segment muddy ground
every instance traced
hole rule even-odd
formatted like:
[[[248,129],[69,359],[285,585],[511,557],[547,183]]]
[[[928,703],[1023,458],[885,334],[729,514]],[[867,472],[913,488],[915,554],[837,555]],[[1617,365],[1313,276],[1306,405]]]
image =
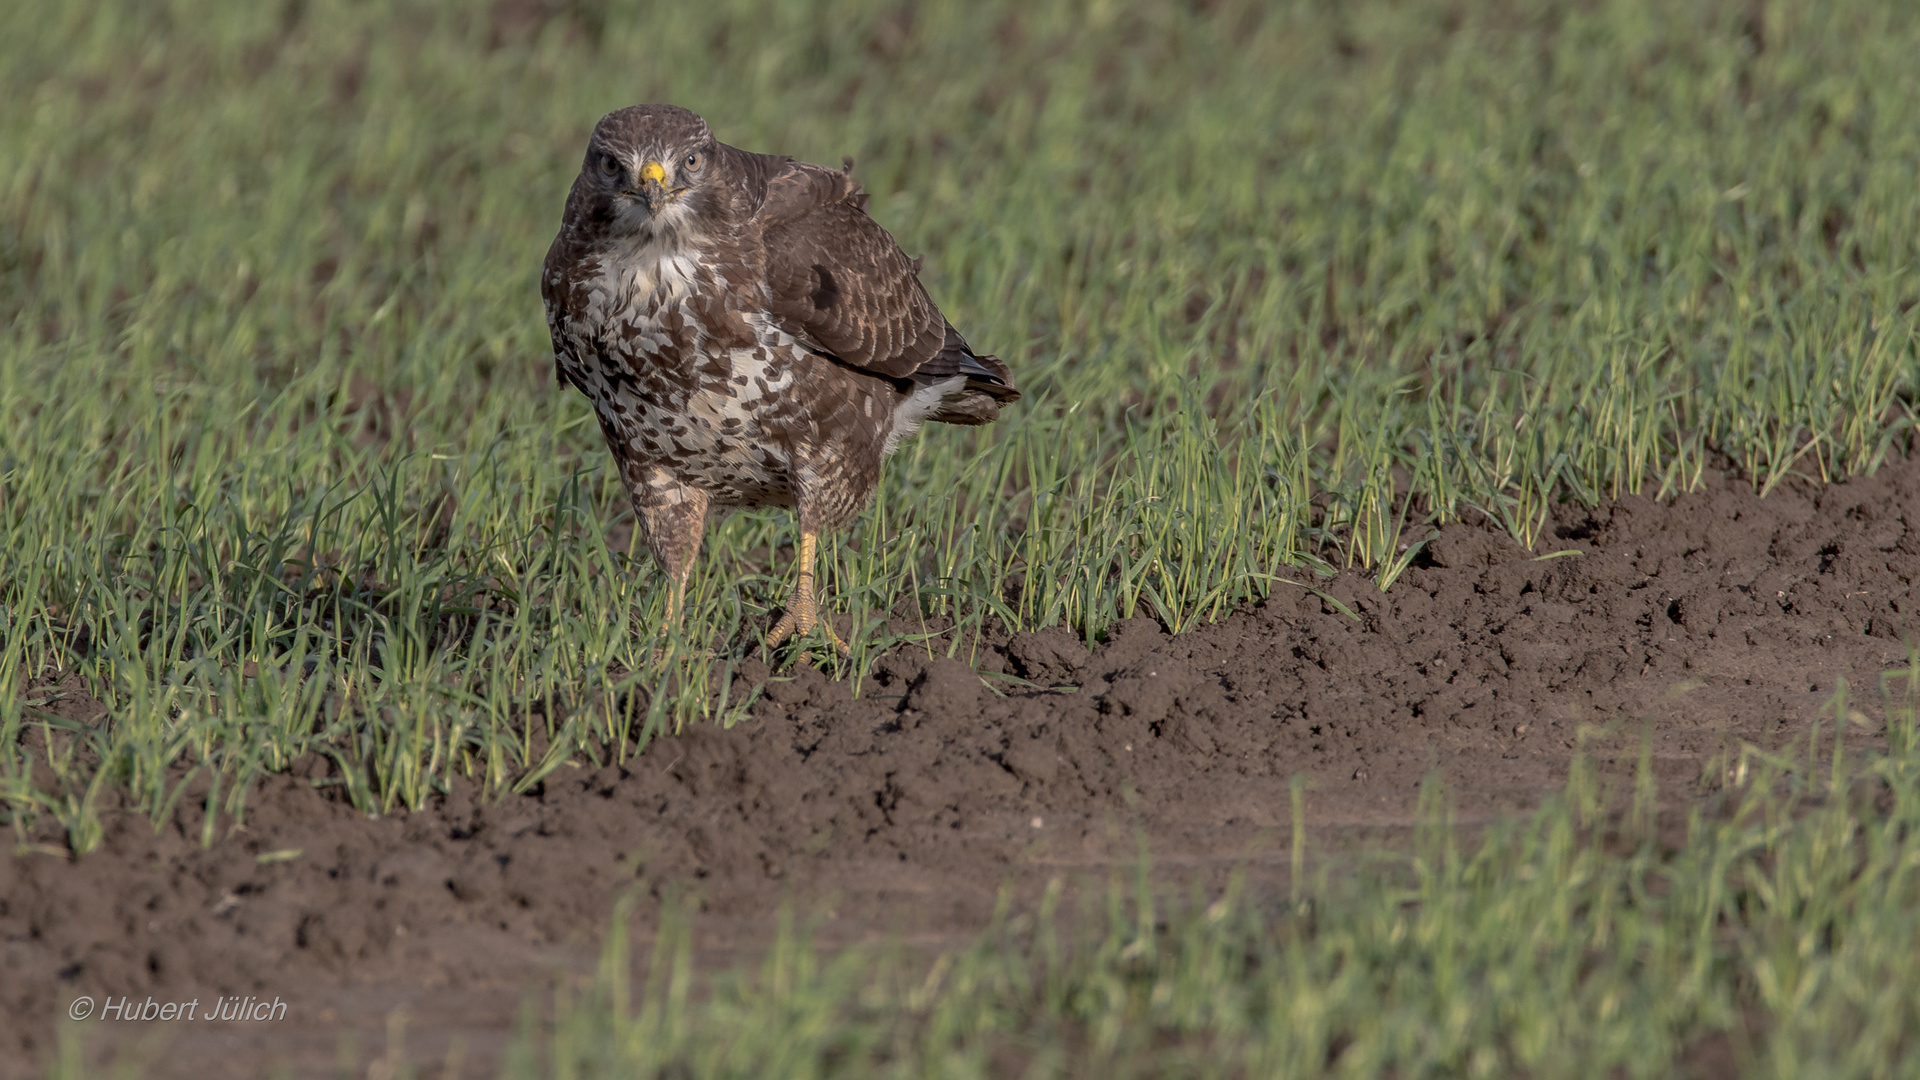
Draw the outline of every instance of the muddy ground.
[[[1583,553],[1538,561],[1491,530],[1450,525],[1388,595],[1356,575],[1320,585],[1360,617],[1291,585],[1215,625],[1172,637],[1145,618],[1123,623],[1091,650],[1062,629],[991,640],[977,666],[1046,690],[903,650],[862,691],[806,668],[769,683],[749,723],[665,738],[624,768],[561,769],[536,794],[487,803],[465,785],[423,812],[367,819],[308,783],[318,764],[269,781],[251,796],[247,827],[202,850],[197,809],[156,832],[142,815],[113,814],[100,850],[77,860],[39,849],[0,859],[0,1071],[31,1071],[54,1051],[57,1020],[76,997],[170,1001],[251,995],[286,1002],[285,1020],[258,1023],[82,1024],[71,1030],[97,1055],[147,1057],[155,1075],[256,1076],[282,1064],[298,1075],[363,1072],[386,1051],[390,1021],[404,1016],[408,1057],[433,1067],[457,1040],[467,1076],[490,1075],[526,1000],[543,1001],[553,979],[588,972],[616,897],[638,886],[641,937],[663,894],[690,889],[701,901],[695,939],[712,962],[749,955],[768,939],[782,902],[821,916],[821,940],[960,943],[984,924],[1001,883],[1032,891],[1053,876],[1095,882],[1134,858],[1134,828],[1143,829],[1168,887],[1218,882],[1235,866],[1272,888],[1285,878],[1290,776],[1306,776],[1305,815],[1318,853],[1395,844],[1412,823],[1420,781],[1439,769],[1465,823],[1529,807],[1564,778],[1581,726],[1613,724],[1624,733],[1594,744],[1620,775],[1636,760],[1642,722],[1652,722],[1655,768],[1669,809],[1703,798],[1726,751],[1744,741],[1775,748],[1802,737],[1846,677],[1860,709],[1877,721],[1876,673],[1906,663],[1920,568],[1920,466],[1910,459],[1838,486],[1793,485],[1761,501],[1744,482],[1723,479],[1668,506],[1633,497],[1592,512],[1563,509],[1539,548]],[[770,674],[749,664],[748,686]]]

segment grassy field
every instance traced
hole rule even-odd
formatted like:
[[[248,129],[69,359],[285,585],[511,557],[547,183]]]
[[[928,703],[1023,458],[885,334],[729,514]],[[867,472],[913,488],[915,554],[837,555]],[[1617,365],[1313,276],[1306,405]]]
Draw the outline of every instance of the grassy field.
[[[928,261],[931,286],[960,327],[1012,363],[1030,397],[1000,425],[930,431],[894,459],[875,509],[826,553],[829,607],[865,627],[851,669],[898,641],[871,624],[899,603],[960,627],[1068,625],[1090,636],[1138,607],[1179,629],[1270,588],[1276,569],[1361,565],[1389,584],[1429,521],[1483,511],[1533,546],[1549,501],[1685,491],[1720,453],[1765,489],[1793,471],[1826,477],[1871,469],[1913,422],[1920,148],[1919,20],[1894,4],[1768,5],[1759,24],[1725,4],[1473,5],[915,7],[700,5],[648,13],[567,5],[547,20],[395,4],[180,4],[8,9],[0,185],[0,792],[14,813],[57,813],[85,851],[100,784],[125,784],[158,809],[181,759],[218,771],[238,813],[249,776],[314,751],[334,756],[367,808],[418,805],[452,771],[524,787],[569,753],[621,756],[646,732],[738,708],[707,692],[728,648],[782,595],[789,514],[736,515],[714,530],[694,580],[687,639],[655,658],[663,593],[646,553],[604,538],[628,513],[584,400],[556,389],[533,278],[591,123],[621,103],[669,99],[697,107],[726,139],[821,161],[856,156],[879,218]],[[70,673],[109,706],[115,721],[57,763],[59,791],[29,784],[19,727],[43,722],[27,682]]]
[[[1782,757],[1747,751],[1716,763],[1719,814],[1660,822],[1647,742],[1631,792],[1606,790],[1588,761],[1577,759],[1564,796],[1462,849],[1438,781],[1422,790],[1423,832],[1409,855],[1301,883],[1303,818],[1295,816],[1295,895],[1277,898],[1238,888],[1169,909],[1151,883],[1145,853],[1134,882],[1114,881],[1100,906],[1061,916],[1058,880],[1034,911],[1011,910],[972,947],[934,960],[864,949],[822,959],[789,924],[759,970],[733,972],[696,999],[685,923],[667,923],[638,994],[629,984],[625,937],[615,928],[597,981],[584,995],[560,997],[555,1031],[523,1034],[506,1075],[730,1077],[1679,1077],[1892,1077],[1920,1071],[1920,1002],[1910,961],[1920,943],[1920,744],[1912,703],[1920,693],[1920,660],[1887,681],[1892,754],[1863,760],[1849,756],[1844,719]],[[1841,718],[1850,710],[1844,691],[1832,704]]]
[[[17,831],[51,814],[80,853],[97,843],[102,793],[123,788],[156,812],[180,796],[183,764],[220,777],[205,835],[244,814],[249,779],[307,754],[327,754],[364,809],[418,806],[456,773],[523,790],[568,757],[621,758],[672,725],[730,719],[743,704],[708,692],[783,593],[790,516],[739,514],[715,527],[694,577],[686,634],[656,656],[663,591],[645,552],[619,540],[628,512],[584,399],[556,388],[534,277],[593,120],[632,101],[669,100],[700,110],[727,142],[832,163],[846,155],[957,326],[1010,363],[1029,396],[997,426],[928,431],[894,459],[875,509],[824,553],[826,608],[862,627],[847,675],[902,640],[883,619],[916,612],[963,656],[980,627],[1067,625],[1089,636],[1138,609],[1181,629],[1267,591],[1277,572],[1362,566],[1388,587],[1432,522],[1482,513],[1532,547],[1552,500],[1676,494],[1728,461],[1756,486],[1873,470],[1913,427],[1920,266],[1920,10],[1886,2],[1121,3],[512,4],[458,11],[420,2],[176,2],[0,6],[0,764],[0,806]],[[1438,941],[1511,911],[1612,935],[1602,907],[1650,888],[1646,861],[1610,861],[1549,819],[1475,859],[1430,859],[1412,909],[1378,901],[1302,938],[1298,914],[1235,908],[1148,949],[1199,981],[1172,1048],[1244,1046],[1252,1073],[1314,1044],[1287,1040],[1370,998],[1293,995],[1288,979],[1356,982],[1417,939],[1432,979],[1460,977]],[[1041,952],[991,949],[959,960],[898,1070],[1010,985],[1045,1003],[1042,1054],[1118,1053],[1133,1044],[1128,1009],[1169,1007],[1127,973],[1129,943],[1048,968]],[[1825,812],[1704,832],[1661,901],[1698,915],[1725,857],[1787,873],[1772,844],[1802,843],[1823,884],[1845,800]],[[1405,1072],[1552,1072],[1552,1038],[1482,1060],[1476,1017],[1435,1016],[1393,1066]],[[1663,1030],[1724,1020],[1730,969],[1699,932],[1601,955],[1668,957],[1697,989],[1643,1015]],[[1571,958],[1550,1016],[1594,1021],[1572,1069],[1638,1052],[1628,984],[1582,981]],[[1840,915],[1784,907],[1782,936],[1740,940],[1791,967],[1793,932],[1912,930],[1849,877]],[[63,685],[105,702],[111,723],[79,725],[49,711]],[[680,1039],[727,1014],[664,1014]],[[1571,878],[1593,902],[1557,908]],[[1555,859],[1531,884],[1506,871]],[[626,1047],[620,1025],[581,1038]]]

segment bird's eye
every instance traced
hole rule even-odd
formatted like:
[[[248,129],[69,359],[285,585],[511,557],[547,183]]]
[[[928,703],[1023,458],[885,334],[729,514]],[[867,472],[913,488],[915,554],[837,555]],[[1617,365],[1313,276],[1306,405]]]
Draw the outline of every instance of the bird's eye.
[[[688,154],[683,163],[685,169],[690,172],[696,172],[702,167],[703,161],[702,156],[697,152]]]
[[[600,166],[601,170],[606,174],[610,176],[616,173],[619,169],[619,162],[613,155],[606,155],[601,159]]]

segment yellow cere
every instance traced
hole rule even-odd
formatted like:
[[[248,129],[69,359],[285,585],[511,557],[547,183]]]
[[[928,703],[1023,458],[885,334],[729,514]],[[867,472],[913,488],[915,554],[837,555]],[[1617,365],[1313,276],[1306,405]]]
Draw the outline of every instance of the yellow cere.
[[[665,171],[662,165],[656,161],[647,161],[640,171],[640,176],[644,181],[653,182],[664,182],[665,176]]]

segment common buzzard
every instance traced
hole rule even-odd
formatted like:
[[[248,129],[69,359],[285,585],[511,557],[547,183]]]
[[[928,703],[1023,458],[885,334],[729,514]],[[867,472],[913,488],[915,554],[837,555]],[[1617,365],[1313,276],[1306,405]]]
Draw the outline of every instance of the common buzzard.
[[[927,420],[981,425],[1019,396],[1005,363],[975,353],[938,310],[917,278],[918,266],[866,212],[867,197],[845,172],[719,144],[699,115],[671,105],[638,105],[600,119],[567,200],[562,226],[547,255],[541,285],[559,376],[588,396],[625,481],[648,545],[668,576],[668,619],[678,619],[688,578],[711,507],[795,506],[800,532],[796,580],[768,643],[821,626],[837,649],[847,648],[817,614],[813,570],[819,535],[848,523],[873,495],[883,459]]]

